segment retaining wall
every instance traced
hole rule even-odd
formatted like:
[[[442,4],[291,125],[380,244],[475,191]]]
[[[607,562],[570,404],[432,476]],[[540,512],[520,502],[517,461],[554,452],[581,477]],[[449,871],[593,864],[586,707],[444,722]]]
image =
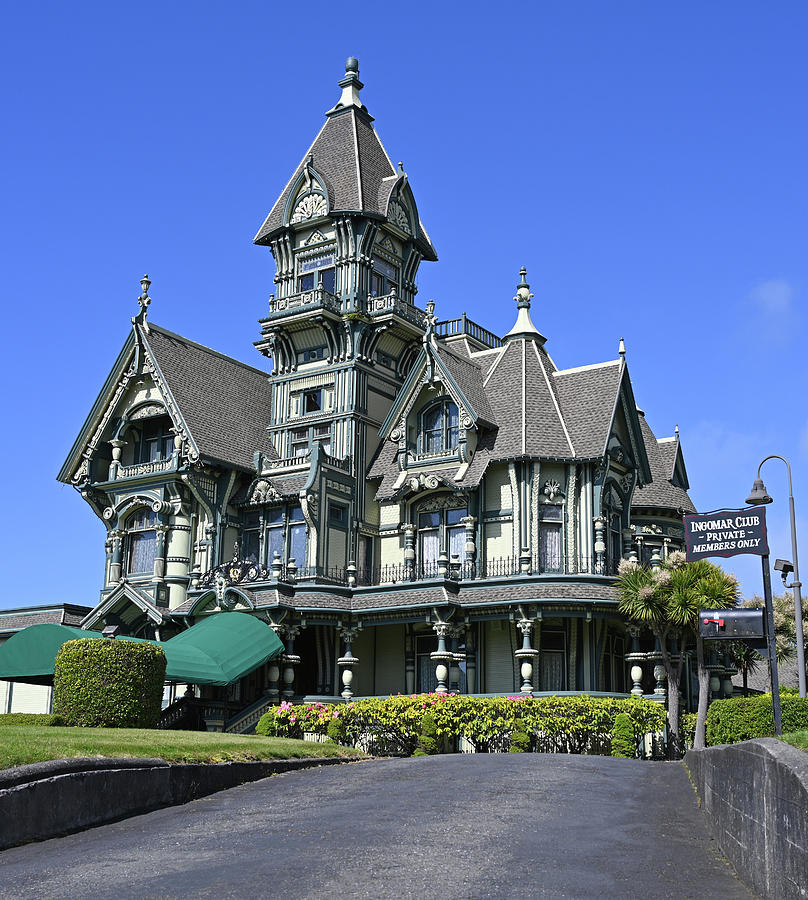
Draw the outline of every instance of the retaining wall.
[[[764,898],[787,900],[808,898],[808,754],[772,737],[687,752],[685,762],[700,798],[714,837],[743,880]]]
[[[161,759],[97,758],[52,761],[19,767],[0,772],[0,849],[57,836],[167,806],[184,803],[215,792],[283,772],[314,766],[335,764],[352,761],[348,758],[328,757],[257,762],[235,762],[215,764],[170,764]]]

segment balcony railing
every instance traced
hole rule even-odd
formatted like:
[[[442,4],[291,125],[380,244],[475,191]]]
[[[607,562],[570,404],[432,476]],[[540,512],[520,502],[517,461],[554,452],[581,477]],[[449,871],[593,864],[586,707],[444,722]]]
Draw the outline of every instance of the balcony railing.
[[[174,457],[172,457],[124,466],[118,465],[115,471],[114,480],[155,474],[173,471],[176,467],[176,461]]]
[[[317,287],[312,290],[300,292],[281,298],[270,297],[268,319],[316,309],[326,309],[337,314],[340,312],[340,303],[336,296],[321,287]]]
[[[395,290],[388,294],[380,296],[368,295],[366,302],[366,310],[369,315],[374,317],[386,314],[395,314],[413,324],[421,330],[424,326],[424,311],[398,297]]]
[[[459,318],[438,322],[435,327],[435,331],[439,336],[446,337],[457,335],[467,335],[488,347],[493,348],[501,347],[503,343],[501,338],[466,317],[465,313]]]

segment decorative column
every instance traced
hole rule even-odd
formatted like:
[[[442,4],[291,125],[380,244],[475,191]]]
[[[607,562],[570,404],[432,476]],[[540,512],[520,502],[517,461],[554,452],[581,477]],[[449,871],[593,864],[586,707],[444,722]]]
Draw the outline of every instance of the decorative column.
[[[350,560],[346,569],[346,578],[348,587],[352,588],[356,587],[357,581],[357,567],[354,560]]]
[[[415,661],[414,641],[411,625],[407,625],[405,635],[405,691],[408,695],[412,695],[415,690]]]
[[[404,557],[405,580],[411,581],[415,581],[415,526],[409,523],[402,525],[405,540]]]
[[[116,583],[120,581],[122,577],[123,551],[123,542],[124,532],[116,529],[110,532],[109,537],[112,543],[109,582]]]
[[[460,686],[461,673],[460,664],[465,661],[465,653],[459,651],[459,639],[465,635],[465,626],[460,625],[450,631],[452,660],[449,669],[449,685],[451,693],[460,693],[461,685]]]
[[[606,521],[601,515],[594,518],[595,544],[594,543],[595,558],[595,573],[603,575],[605,571],[605,554],[606,546],[604,541]]]
[[[436,667],[435,671],[437,682],[436,692],[442,694],[448,693],[447,681],[449,676],[448,664],[452,662],[453,658],[453,654],[447,650],[446,643],[446,638],[449,634],[450,628],[449,624],[444,622],[434,623],[433,628],[437,635],[438,639],[438,650],[430,654],[430,658],[436,663]]]
[[[469,623],[465,628],[466,664],[466,694],[472,694],[477,693],[477,676],[475,630]]]
[[[153,575],[155,581],[162,581],[165,575],[165,563],[167,536],[170,526],[164,523],[160,523],[155,526],[156,536],[156,545]]]
[[[472,516],[466,516],[460,519],[460,523],[465,527],[465,552],[468,569],[468,576],[473,578],[476,574],[476,562],[477,550],[475,541],[476,517]]]
[[[515,624],[522,634],[522,647],[515,652],[515,656],[520,663],[521,687],[521,694],[532,695],[534,689],[532,684],[533,672],[533,663],[539,655],[539,651],[534,649],[531,644],[531,637],[534,625],[533,621],[524,617]]]
[[[651,567],[654,571],[658,571],[660,568],[662,563],[662,559],[660,555],[660,547],[654,547],[650,562]]]
[[[623,558],[628,559],[630,556],[632,550],[635,530],[636,530],[636,526],[630,526],[622,530]]]
[[[352,642],[354,641],[359,630],[359,626],[354,625],[349,627],[344,627],[340,629],[340,633],[345,643],[345,654],[337,660],[338,665],[341,669],[341,677],[343,688],[341,695],[345,700],[350,700],[354,694],[351,687],[353,679],[353,668],[359,664],[359,659],[352,654]]]
[[[123,445],[124,447],[127,442],[119,439],[114,439],[109,442],[112,448],[112,462],[109,468],[109,481],[116,480],[120,466]]]
[[[281,658],[284,664],[283,673],[283,680],[284,684],[282,692],[284,699],[290,700],[294,695],[294,688],[295,668],[301,661],[299,656],[294,653],[294,641],[300,630],[300,625],[285,625],[283,629],[285,641],[285,652]]]
[[[449,564],[448,555],[445,550],[441,550],[438,555],[437,566],[438,576],[441,578],[448,578],[449,574]]]
[[[449,577],[451,580],[458,581],[461,579],[461,575],[462,563],[461,565],[459,554],[453,554],[449,566]]]
[[[643,562],[643,551],[644,539],[640,534],[636,538],[637,551],[636,554],[637,561],[641,563]]]
[[[626,662],[634,662],[630,669],[630,676],[633,683],[631,690],[631,694],[638,697],[643,697],[642,679],[643,677],[643,670],[640,663],[644,658],[644,654],[640,652],[639,643],[639,629],[635,626],[629,626],[628,631],[632,639],[632,649],[630,653],[625,655]]]
[[[531,555],[529,547],[523,547],[520,549],[519,562],[519,572],[523,575],[531,575]]]

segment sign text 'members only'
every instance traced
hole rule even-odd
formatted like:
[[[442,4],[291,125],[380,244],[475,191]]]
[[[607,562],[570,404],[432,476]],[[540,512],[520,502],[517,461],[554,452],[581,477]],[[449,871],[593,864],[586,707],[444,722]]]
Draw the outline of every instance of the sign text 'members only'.
[[[727,557],[741,554],[768,555],[768,548],[764,506],[738,510],[722,510],[700,515],[683,516],[687,560],[692,561],[710,556]]]

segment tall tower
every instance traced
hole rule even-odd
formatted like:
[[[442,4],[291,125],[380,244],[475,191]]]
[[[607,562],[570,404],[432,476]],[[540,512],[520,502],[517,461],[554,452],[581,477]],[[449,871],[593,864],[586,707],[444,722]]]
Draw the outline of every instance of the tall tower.
[[[270,248],[276,263],[275,293],[270,296],[268,316],[260,320],[261,338],[255,346],[272,360],[273,406],[268,432],[279,459],[259,459],[259,469],[272,479],[296,472],[309,460],[309,479],[316,505],[321,499],[316,522],[303,502],[311,530],[323,534],[332,515],[325,510],[330,484],[340,481],[335,472],[321,479],[315,472],[325,466],[341,471],[347,490],[343,492],[344,510],[333,513],[334,523],[345,512],[345,553],[310,538],[307,565],[343,565],[350,559],[370,563],[359,536],[374,534],[374,514],[365,498],[365,472],[378,443],[378,430],[421,344],[424,314],[415,304],[416,276],[421,260],[436,261],[436,252],[420,221],[415,200],[403,165],[393,165],[372,124],[373,119],[361,101],[357,58],[348,58],[341,96],[271,210],[254,241]]]

